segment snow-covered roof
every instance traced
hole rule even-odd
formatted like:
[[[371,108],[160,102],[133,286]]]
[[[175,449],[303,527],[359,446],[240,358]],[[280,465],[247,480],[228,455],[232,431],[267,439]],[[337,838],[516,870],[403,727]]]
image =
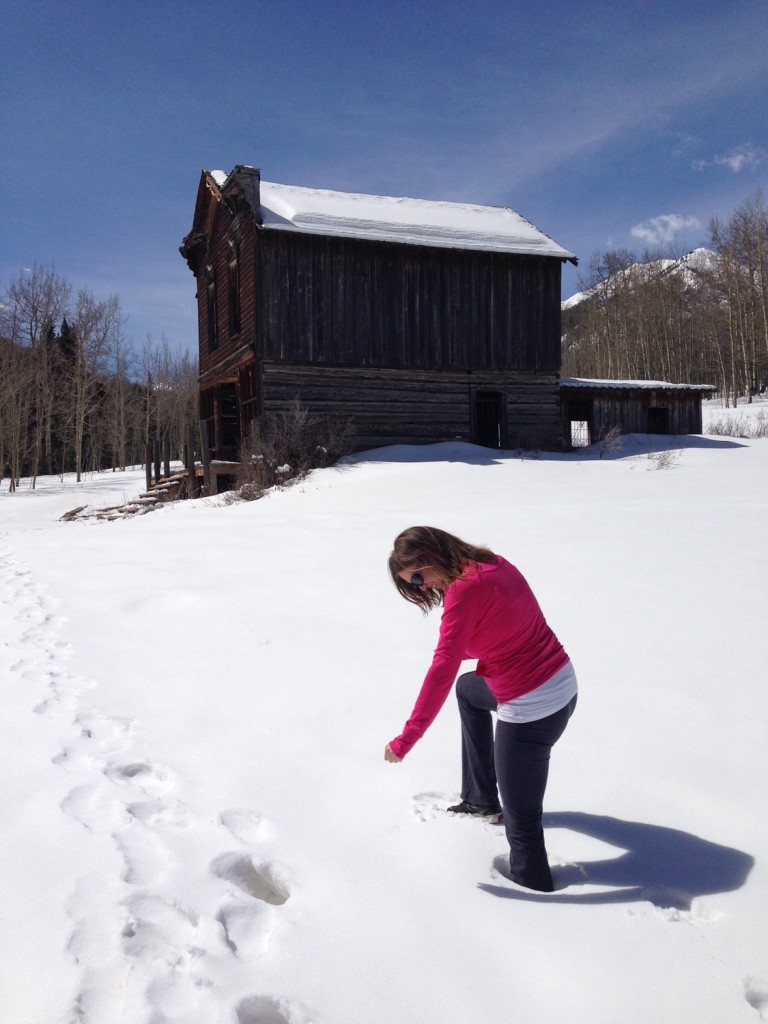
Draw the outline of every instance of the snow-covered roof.
[[[709,392],[718,390],[715,386],[702,384],[681,384],[662,381],[642,380],[626,380],[592,379],[561,377],[559,386],[569,388],[596,388],[634,390],[680,390]]]
[[[509,208],[407,198],[358,194],[280,184],[260,180],[261,217],[265,229],[440,247],[547,256],[576,261],[574,255],[559,245],[515,211]],[[210,171],[210,175],[219,187],[223,187],[228,177],[224,171]]]

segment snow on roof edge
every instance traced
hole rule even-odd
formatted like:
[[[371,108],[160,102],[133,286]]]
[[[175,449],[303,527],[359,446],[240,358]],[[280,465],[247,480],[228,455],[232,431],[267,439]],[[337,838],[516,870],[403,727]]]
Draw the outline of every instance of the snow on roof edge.
[[[589,388],[659,390],[718,391],[717,386],[704,384],[681,384],[662,381],[644,380],[625,380],[595,379],[560,377],[560,386],[568,388]]]

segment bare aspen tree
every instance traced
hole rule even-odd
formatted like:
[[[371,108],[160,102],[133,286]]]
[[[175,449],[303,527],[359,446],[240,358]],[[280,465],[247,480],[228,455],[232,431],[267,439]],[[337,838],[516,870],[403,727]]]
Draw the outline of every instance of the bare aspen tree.
[[[726,346],[726,351],[720,353],[720,361],[726,371],[728,395],[735,406],[739,395],[751,396],[768,383],[768,298],[764,292],[768,273],[768,217],[763,202],[762,194],[759,190],[754,196],[739,208],[726,224],[715,218],[710,221],[710,242],[720,258],[721,272],[717,283],[722,294],[720,305],[712,310],[721,327],[720,344]]]
[[[16,345],[28,349],[32,355],[31,364],[34,370],[35,382],[29,428],[29,471],[33,486],[41,467],[49,473],[52,468],[52,426],[55,397],[55,330],[65,313],[71,294],[70,285],[51,268],[35,264],[11,281],[4,297],[0,323],[2,333]]]
[[[25,462],[28,457],[30,448],[30,423],[34,408],[35,374],[29,348],[3,338],[0,342],[0,455],[2,459],[0,466],[0,479],[8,472],[10,478],[9,487],[12,492],[17,489]]]
[[[111,354],[111,366],[105,390],[105,401],[103,411],[103,417],[111,455],[112,470],[125,470],[128,463],[129,445],[133,454],[134,446],[130,446],[131,431],[136,428],[137,414],[140,410],[138,389],[131,382],[130,376],[134,365],[133,354],[120,333],[118,333]]]
[[[198,403],[197,362],[186,353],[173,352],[164,335],[157,345],[148,337],[142,352],[142,381],[145,394],[145,437],[147,442],[155,439],[169,441],[173,458],[182,459],[187,427],[196,427],[198,419],[197,408]]]
[[[76,478],[78,483],[82,478],[87,421],[104,399],[103,383],[107,373],[110,357],[121,332],[121,317],[118,299],[115,295],[104,301],[98,303],[89,292],[81,289],[75,301],[71,325],[75,341],[75,358],[72,370],[72,433]]]

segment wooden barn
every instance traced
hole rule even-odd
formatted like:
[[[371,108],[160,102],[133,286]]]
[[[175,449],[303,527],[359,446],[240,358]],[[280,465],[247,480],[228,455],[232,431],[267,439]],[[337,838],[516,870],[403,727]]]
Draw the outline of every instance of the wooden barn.
[[[574,378],[561,378],[561,403],[563,418],[563,435],[575,447],[585,446],[601,439],[614,428],[624,433],[644,433],[668,435],[702,434],[702,399],[711,396],[717,389],[710,385],[691,385],[654,381],[593,380]]]
[[[312,412],[353,421],[357,450],[396,443],[423,443],[459,439],[493,447],[557,444],[562,438],[559,392],[561,268],[564,261],[576,258],[511,209],[345,193],[265,182],[256,168],[238,165],[232,172],[202,171],[192,228],[180,250],[196,278],[200,345],[200,403],[213,459],[236,459],[253,420],[287,411],[296,398]]]

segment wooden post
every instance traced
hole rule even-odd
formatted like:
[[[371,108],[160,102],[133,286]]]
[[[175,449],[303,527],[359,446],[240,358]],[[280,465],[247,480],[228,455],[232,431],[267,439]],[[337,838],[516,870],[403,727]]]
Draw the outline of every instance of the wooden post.
[[[195,478],[195,454],[194,431],[192,427],[188,426],[186,430],[186,436],[185,453],[184,457],[186,470],[190,479],[190,484],[194,486]]]
[[[148,492],[151,489],[152,475],[152,447],[150,442],[147,442],[145,449],[145,460],[146,482],[146,488]]]
[[[204,483],[206,494],[211,494],[210,454],[207,421],[202,419],[199,424],[201,441],[201,456],[203,467]]]

